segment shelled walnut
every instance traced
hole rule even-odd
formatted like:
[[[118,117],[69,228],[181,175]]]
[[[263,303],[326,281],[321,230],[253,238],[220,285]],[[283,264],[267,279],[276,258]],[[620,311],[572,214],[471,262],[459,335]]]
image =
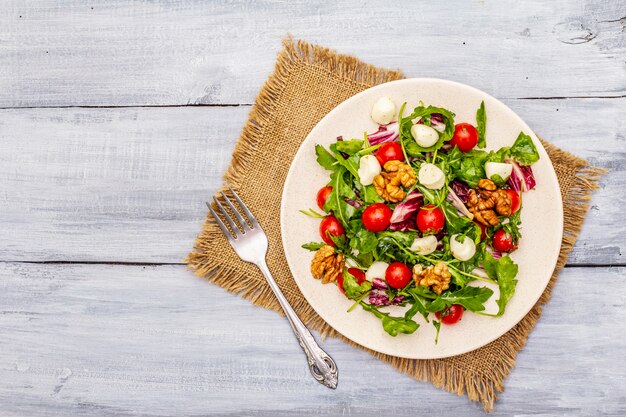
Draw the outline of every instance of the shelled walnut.
[[[415,184],[417,180],[415,173],[409,165],[397,160],[393,160],[385,163],[383,167],[384,171],[375,177],[373,182],[376,193],[388,202],[396,203],[401,201],[406,197],[406,193],[401,187],[409,188]]]
[[[477,188],[469,191],[467,205],[470,212],[474,215],[476,220],[486,226],[494,226],[499,223],[498,216],[511,216],[511,199],[506,191],[498,188],[494,182],[488,179],[481,179],[478,183]]]
[[[314,255],[311,265],[311,271],[314,278],[318,279],[322,279],[322,283],[324,284],[335,281],[341,274],[344,268],[344,254],[336,252],[334,247],[329,245],[324,245]]]
[[[416,264],[413,268],[413,279],[417,285],[419,285],[431,287],[432,291],[439,295],[445,290],[449,288],[451,275],[446,264],[442,262],[440,262],[425,269],[420,264]]]

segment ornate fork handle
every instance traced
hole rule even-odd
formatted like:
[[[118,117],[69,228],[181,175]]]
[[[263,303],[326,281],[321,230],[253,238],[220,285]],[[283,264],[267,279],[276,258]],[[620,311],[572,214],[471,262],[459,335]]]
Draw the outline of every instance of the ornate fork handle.
[[[307,357],[308,365],[311,373],[317,381],[330,388],[335,389],[338,382],[338,374],[336,365],[333,359],[323,350],[319,346],[309,331],[299,318],[284,296],[268,268],[265,259],[257,265],[265,277],[278,300],[297,338],[299,343]]]

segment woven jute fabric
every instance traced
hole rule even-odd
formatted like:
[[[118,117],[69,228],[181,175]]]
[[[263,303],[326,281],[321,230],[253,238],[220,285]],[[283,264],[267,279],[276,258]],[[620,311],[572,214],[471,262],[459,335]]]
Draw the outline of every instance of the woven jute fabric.
[[[258,96],[235,148],[232,161],[224,177],[226,185],[234,189],[251,209],[267,233],[269,241],[268,265],[284,294],[305,324],[323,335],[342,338],[345,342],[357,346],[337,333],[317,315],[301,294],[290,273],[281,243],[279,216],[282,188],[291,162],[299,146],[318,121],[342,101],[374,85],[403,78],[402,72],[373,67],[353,57],[338,54],[331,50],[290,39],[285,40],[273,73],[266,82]],[[564,203],[565,224],[560,257],[548,287],[538,302],[525,318],[506,334],[482,348],[456,357],[433,360],[413,360],[394,357],[367,350],[372,355],[414,378],[431,382],[436,386],[480,402],[488,412],[492,410],[497,394],[504,389],[503,381],[514,365],[517,352],[522,348],[541,313],[541,307],[549,299],[551,290],[575,242],[587,211],[590,197],[603,171],[590,166],[584,161],[543,141],[557,174]],[[240,261],[209,214],[186,262],[196,274],[263,307],[283,313],[270,288],[257,267]]]

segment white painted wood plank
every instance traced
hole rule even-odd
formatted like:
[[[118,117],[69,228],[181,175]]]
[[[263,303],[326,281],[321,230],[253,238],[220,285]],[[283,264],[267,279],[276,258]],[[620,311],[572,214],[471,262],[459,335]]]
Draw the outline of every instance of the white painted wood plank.
[[[184,104],[191,103],[251,103],[260,87],[272,69],[281,38],[290,32],[295,36],[352,54],[377,65],[404,69],[407,75],[445,78],[468,83],[500,97],[626,95],[626,37],[624,33],[625,0],[557,1],[516,1],[468,2],[463,0],[425,3],[376,1],[364,5],[358,0],[342,2],[248,2],[180,0],[172,1],[132,2],[121,0],[88,3],[78,0],[25,2],[21,0],[5,0],[0,11],[0,107],[31,106]]]
[[[219,185],[236,139],[247,115],[249,107],[186,107],[181,108],[69,109],[25,109],[0,111],[0,226],[0,260],[21,261],[71,260],[76,261],[180,262],[191,248],[206,211],[203,203]],[[603,100],[585,99],[581,100],[512,100],[506,101],[539,132],[556,144],[613,170],[602,183],[602,189],[595,195],[588,221],[571,259],[575,263],[621,263],[626,240],[623,188],[626,187],[624,142],[626,99]]]
[[[402,375],[365,353],[332,339],[322,344],[338,363],[341,381],[336,392],[324,388],[310,377],[302,354],[286,321],[276,314],[257,307],[193,276],[181,266],[142,267],[87,265],[45,265],[1,263],[0,270],[0,400],[3,416],[106,416],[223,415],[286,416],[300,413],[313,416],[348,415],[417,415],[484,415],[478,405]],[[626,368],[624,360],[626,322],[622,320],[626,293],[624,268],[569,268],[564,271],[544,315],[521,354],[493,415],[624,415],[626,411]],[[607,287],[612,295],[607,301]]]

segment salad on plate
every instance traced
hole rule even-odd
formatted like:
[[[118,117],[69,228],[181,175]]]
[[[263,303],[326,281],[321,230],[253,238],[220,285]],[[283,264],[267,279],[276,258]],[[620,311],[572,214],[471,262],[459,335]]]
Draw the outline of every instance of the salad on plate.
[[[353,303],[348,312],[360,307],[381,319],[383,330],[392,336],[414,333],[420,325],[415,319],[419,314],[436,328],[437,340],[441,324],[452,325],[460,321],[466,312],[496,317],[503,315],[516,287],[518,267],[509,255],[520,245],[521,231],[522,195],[536,186],[531,165],[540,159],[530,136],[521,131],[510,146],[490,151],[485,150],[487,117],[484,101],[477,110],[475,124],[455,121],[455,115],[451,110],[421,103],[408,115],[403,103],[398,112],[395,102],[383,96],[372,107],[371,118],[380,126],[376,132],[347,140],[340,136],[327,148],[317,144],[315,148],[317,162],[329,172],[329,181],[317,192],[317,205],[321,212],[312,208],[301,212],[319,220],[320,241],[302,244],[303,248],[314,252],[310,273],[324,284],[333,284]],[[486,312],[485,303],[495,297],[496,311]]]

